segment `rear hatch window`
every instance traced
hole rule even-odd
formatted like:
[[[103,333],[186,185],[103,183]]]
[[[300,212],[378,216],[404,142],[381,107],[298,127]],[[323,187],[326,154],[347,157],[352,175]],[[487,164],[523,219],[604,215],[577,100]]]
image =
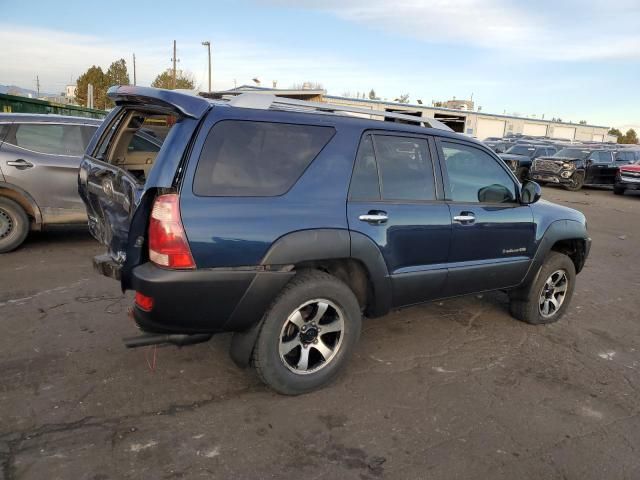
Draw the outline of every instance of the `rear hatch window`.
[[[96,150],[94,157],[97,159],[119,167],[133,175],[138,182],[144,183],[165,139],[171,129],[176,123],[176,119],[173,115],[152,113],[134,110],[124,110],[109,130],[105,132]]]

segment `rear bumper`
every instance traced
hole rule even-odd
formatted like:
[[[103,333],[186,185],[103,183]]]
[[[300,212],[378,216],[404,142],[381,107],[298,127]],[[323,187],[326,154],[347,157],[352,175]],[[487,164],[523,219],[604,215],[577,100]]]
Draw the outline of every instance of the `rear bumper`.
[[[225,331],[243,331],[259,321],[273,299],[292,276],[294,272],[243,270],[245,269],[208,269],[187,271],[162,269],[148,262],[134,268],[132,272],[132,288],[153,299],[153,307],[151,311],[145,311],[134,305],[133,315],[138,326],[144,331],[158,333],[217,333]]]

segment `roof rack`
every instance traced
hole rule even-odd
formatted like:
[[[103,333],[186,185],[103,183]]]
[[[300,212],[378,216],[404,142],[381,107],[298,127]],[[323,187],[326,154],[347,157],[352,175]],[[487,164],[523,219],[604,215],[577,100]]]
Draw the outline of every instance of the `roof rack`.
[[[379,117],[388,118],[422,126],[448,131],[454,131],[449,127],[440,121],[427,117],[418,117],[411,115],[363,108],[300,100],[278,97],[272,94],[254,93],[243,93],[235,96],[229,95],[222,96],[230,106],[243,108],[268,109],[331,114],[349,114],[366,115],[372,117]]]

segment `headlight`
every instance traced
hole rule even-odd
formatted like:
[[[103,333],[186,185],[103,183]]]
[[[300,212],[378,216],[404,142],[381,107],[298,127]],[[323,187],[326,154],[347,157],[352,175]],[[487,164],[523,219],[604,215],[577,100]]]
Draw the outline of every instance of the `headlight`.
[[[566,162],[562,164],[563,169],[575,169],[575,164],[570,162]]]

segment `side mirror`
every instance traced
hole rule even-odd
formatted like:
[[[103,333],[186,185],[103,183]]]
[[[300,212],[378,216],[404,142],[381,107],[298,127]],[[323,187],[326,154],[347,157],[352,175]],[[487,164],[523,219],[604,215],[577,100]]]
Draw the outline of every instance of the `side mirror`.
[[[536,202],[540,199],[542,194],[542,190],[539,184],[533,181],[526,181],[521,185],[520,196],[520,202],[525,205],[532,204]]]

